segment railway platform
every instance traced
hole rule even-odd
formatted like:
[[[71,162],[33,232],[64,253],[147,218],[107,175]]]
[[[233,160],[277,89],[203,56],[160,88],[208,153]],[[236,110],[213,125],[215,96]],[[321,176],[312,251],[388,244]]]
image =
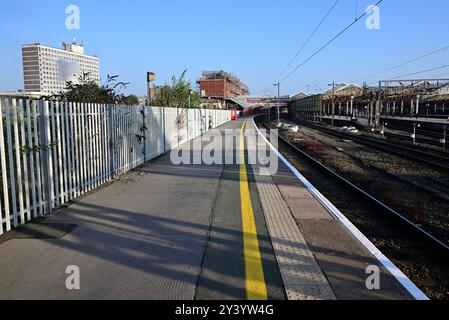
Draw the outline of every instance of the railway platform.
[[[279,164],[277,172],[267,176],[261,163],[248,164],[250,151],[263,145],[271,147],[266,139],[254,139],[261,135],[251,118],[231,122],[206,134],[216,137],[231,129],[241,133],[234,141],[225,140],[218,151],[246,161],[239,163],[209,163],[203,159],[197,164],[174,164],[169,154],[146,164],[105,187],[90,194],[40,221],[22,226],[0,239],[0,299],[115,299],[222,300],[406,300],[427,298],[394,265],[379,252],[312,187],[281,155],[276,153]],[[193,153],[207,150],[208,142],[198,140],[191,144]],[[379,288],[367,287],[372,270],[378,270]],[[71,278],[71,269],[79,276],[79,286],[73,289],[67,281]]]

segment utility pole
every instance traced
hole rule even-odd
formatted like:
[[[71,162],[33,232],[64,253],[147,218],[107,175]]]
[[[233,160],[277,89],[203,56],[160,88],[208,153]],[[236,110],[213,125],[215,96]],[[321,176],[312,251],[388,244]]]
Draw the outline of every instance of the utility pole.
[[[278,88],[278,123],[280,123],[280,82],[279,81],[277,86]]]
[[[375,127],[378,127],[380,122],[380,115],[382,108],[382,83],[383,82],[379,81],[378,98],[378,100],[375,107],[374,124]]]

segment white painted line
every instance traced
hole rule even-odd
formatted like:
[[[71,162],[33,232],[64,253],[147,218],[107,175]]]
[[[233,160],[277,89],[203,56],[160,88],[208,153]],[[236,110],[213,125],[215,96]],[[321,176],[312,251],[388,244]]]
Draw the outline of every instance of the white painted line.
[[[260,131],[253,118],[254,125],[259,134],[270,147],[277,155],[282,162],[290,169],[312,194],[319,201],[341,222],[342,222],[349,231],[368,249],[371,254],[375,256],[378,260],[398,281],[413,297],[414,299],[426,301],[430,299],[390,260],[355,226],[325,197],[287,160],[282,156],[279,152],[266,138]]]

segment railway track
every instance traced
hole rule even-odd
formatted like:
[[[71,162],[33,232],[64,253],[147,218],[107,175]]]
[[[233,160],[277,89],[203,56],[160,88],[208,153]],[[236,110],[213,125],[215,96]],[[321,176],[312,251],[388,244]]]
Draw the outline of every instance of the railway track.
[[[416,142],[418,143],[439,147],[443,146],[442,145],[439,140],[435,139],[431,139],[417,136],[416,138]],[[412,142],[412,140],[409,136],[396,133],[385,132],[385,137],[387,137],[387,138],[401,141],[406,142]]]
[[[429,132],[429,134],[425,134],[421,131],[417,132],[415,141],[418,143],[439,147],[443,147],[440,141],[442,138],[442,134],[438,134]],[[413,140],[410,135],[390,132],[385,132],[384,136],[391,140],[395,140],[399,142],[403,142],[411,144]],[[364,131],[362,132],[370,133],[370,129],[358,127],[359,131]],[[401,130],[404,131],[406,130]]]
[[[363,166],[374,170],[381,174],[381,175],[389,177],[401,183],[405,183],[414,188],[417,188],[424,192],[426,192],[430,194],[434,197],[438,198],[444,201],[449,201],[449,183],[445,183],[434,179],[428,179],[426,184],[419,183],[410,179],[402,178],[395,174],[388,172],[388,171],[373,164],[368,164],[364,162],[359,158],[342,149],[338,151],[344,154],[349,157]],[[316,140],[316,138],[303,133],[303,135],[313,140]]]
[[[428,165],[434,168],[438,168],[444,170],[449,170],[449,157],[418,149],[400,144],[397,144],[373,138],[369,138],[364,136],[346,133],[332,129],[302,121],[294,120],[289,120],[295,123],[304,126],[341,139],[348,140],[394,155],[399,157],[408,159],[417,162]]]
[[[338,183],[351,190],[353,194],[364,200],[372,206],[376,211],[381,212],[393,218],[402,226],[415,234],[428,244],[432,249],[439,250],[447,258],[449,258],[449,245],[432,234],[428,232],[414,223],[404,215],[362,189],[331,169],[330,169],[320,162],[279,135],[279,142],[292,152],[308,162],[316,169],[324,173]],[[264,121],[257,117],[257,122],[267,129],[271,129]]]
[[[434,131],[427,130],[420,128],[416,128],[416,133],[417,135],[437,140],[442,139],[443,134],[443,130],[439,131],[434,130]],[[411,131],[413,128],[411,124],[407,126],[405,125],[399,125],[395,123],[395,124],[391,125],[390,123],[389,127],[391,126],[392,130],[395,130],[407,132],[411,133]],[[389,121],[385,119],[383,122],[387,122]],[[443,123],[442,126],[446,126]],[[419,123],[419,121],[416,122]]]
[[[420,144],[423,144],[441,148],[443,147],[440,140],[443,139],[443,132],[440,133],[432,131],[428,131],[420,129],[416,129],[416,137],[415,141]],[[395,132],[385,132],[385,137],[392,140],[395,140],[395,142],[400,142],[410,146],[413,141],[411,137],[411,133],[412,128],[406,127],[400,127],[396,125],[394,126],[388,126],[388,130],[404,132],[404,134],[399,133]],[[349,126],[354,126],[360,131],[371,134],[372,133],[369,128],[352,122],[348,120],[335,119]]]

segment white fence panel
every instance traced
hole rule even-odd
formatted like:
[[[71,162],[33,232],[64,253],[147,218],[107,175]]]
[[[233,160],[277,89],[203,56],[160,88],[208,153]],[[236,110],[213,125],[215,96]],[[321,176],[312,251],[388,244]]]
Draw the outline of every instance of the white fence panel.
[[[198,129],[196,125],[196,114],[197,110],[193,109],[189,109],[191,110],[188,110],[188,133],[189,139],[193,139],[197,137],[198,137]]]
[[[146,147],[146,161],[150,160],[164,153],[164,126],[163,109],[155,107],[145,108],[146,132],[146,141],[145,139]]]
[[[50,212],[55,208],[99,187],[116,176],[124,173],[182,144],[203,134],[209,130],[230,121],[231,111],[194,109],[181,109],[137,106],[116,106],[63,102],[37,101],[24,98],[15,98],[1,97],[0,105],[0,235],[32,219]]]
[[[165,129],[166,148],[165,151],[168,151],[179,146],[179,137],[177,127],[177,118],[178,110],[176,109],[168,109],[164,111]]]
[[[0,200],[0,217],[1,221],[0,226],[0,233],[4,233],[3,225],[5,222],[7,231],[11,230],[10,206],[9,205],[9,183],[7,173],[7,169],[6,152],[5,145],[7,146],[4,134],[3,115],[6,110],[6,105],[4,99],[0,99],[0,159],[1,165],[2,185],[3,205]]]
[[[178,145],[181,145],[189,141],[188,134],[188,118],[189,116],[188,109],[178,109],[177,114],[177,119],[176,124],[177,122],[176,128],[178,132],[179,136],[179,141]]]

